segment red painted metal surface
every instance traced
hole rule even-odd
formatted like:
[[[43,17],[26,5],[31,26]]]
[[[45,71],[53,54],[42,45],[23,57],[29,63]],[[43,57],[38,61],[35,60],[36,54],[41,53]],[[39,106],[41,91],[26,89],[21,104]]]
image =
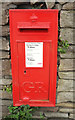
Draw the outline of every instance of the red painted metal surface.
[[[56,96],[56,89],[57,63],[57,49],[58,31],[58,10],[44,9],[27,9],[23,10],[18,9],[16,10],[9,10],[10,24],[10,33],[11,51],[11,58],[12,70],[13,88],[13,105],[15,106],[19,106],[23,104],[28,104],[31,106],[55,106]],[[26,54],[25,43],[28,42],[43,42],[43,66],[41,67],[26,67]]]

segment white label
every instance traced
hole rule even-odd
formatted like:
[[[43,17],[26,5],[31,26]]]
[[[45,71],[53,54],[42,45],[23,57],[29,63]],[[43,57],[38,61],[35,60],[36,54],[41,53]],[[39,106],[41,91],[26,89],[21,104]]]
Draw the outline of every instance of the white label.
[[[25,53],[26,63],[26,67],[43,67],[43,42],[25,42]]]

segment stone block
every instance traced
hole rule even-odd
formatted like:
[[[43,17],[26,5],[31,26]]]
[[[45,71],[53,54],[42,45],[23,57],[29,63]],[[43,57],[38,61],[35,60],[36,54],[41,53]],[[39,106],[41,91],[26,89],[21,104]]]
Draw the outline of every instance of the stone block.
[[[40,111],[47,112],[57,112],[59,108],[57,107],[42,107],[38,110]]]
[[[16,5],[20,5],[25,4],[23,5],[30,4],[30,0],[15,0],[17,1],[13,0],[12,3]]]
[[[69,2],[69,3],[64,4],[62,8],[62,9],[66,10],[66,9],[70,10],[75,9],[73,4],[75,4],[73,2]]]
[[[69,102],[75,102],[74,97],[74,92],[61,92],[57,94],[57,103],[62,103],[71,101]]]
[[[38,116],[34,115],[36,116],[32,116],[32,120],[41,120],[40,116]],[[47,118],[45,116],[43,120],[47,120]]]
[[[74,119],[75,120],[75,114],[73,113],[74,114],[70,114],[69,117],[70,119]]]
[[[61,103],[57,103],[56,105],[57,107],[70,108],[75,108],[75,103],[69,102],[65,102]]]
[[[43,116],[43,111],[39,112],[41,111],[35,111],[33,114],[33,116],[40,116],[41,113]]]
[[[2,76],[9,75],[11,75],[11,61],[9,60],[2,60]]]
[[[75,11],[63,11],[62,9],[60,16],[60,26],[63,27],[73,27],[71,28],[75,27],[75,24],[73,23],[73,19],[75,12]]]
[[[0,90],[3,90],[3,87],[5,86],[0,85]]]
[[[2,32],[1,29],[0,31],[0,36],[8,36],[9,34],[9,27],[7,26],[3,26],[1,27],[0,25],[0,29],[2,28]]]
[[[10,9],[14,9],[18,7],[14,4],[12,3],[14,2],[9,1],[11,2],[3,2],[2,5],[2,9],[6,10]],[[21,3],[21,2],[20,1],[20,3]]]
[[[12,99],[12,94],[7,92],[8,91],[4,91],[0,90],[0,99]]]
[[[0,59],[9,59],[10,57],[9,52],[1,51],[0,52]]]
[[[69,51],[72,49],[69,50],[69,47],[66,52],[67,53],[62,54],[64,53],[60,53],[60,57],[63,59],[75,59],[75,52],[73,51]],[[75,46],[73,46],[72,50],[74,50],[73,49]]]
[[[51,117],[56,118],[64,118],[62,117],[67,118],[68,118],[68,114],[66,113],[53,112],[46,112],[44,113],[47,118],[53,118]]]
[[[7,111],[8,113],[8,106],[2,106],[2,111],[5,112]]]
[[[75,59],[60,59],[60,62],[59,71],[71,71],[75,70],[75,65],[74,67]]]
[[[2,60],[0,60],[0,78],[2,78]]]
[[[0,79],[0,85],[9,85],[13,82],[12,81],[11,79]]]
[[[54,2],[49,2],[49,0],[45,0],[47,8],[53,8],[55,4],[55,0],[52,1]]]
[[[74,0],[56,0],[61,4],[65,4],[67,2],[74,2]]]
[[[62,5],[60,4],[55,4],[55,7],[54,8],[59,10],[60,11],[62,9]]]
[[[75,72],[74,71],[72,72],[59,72],[59,75],[60,79],[73,80],[74,79],[75,81]]]
[[[71,108],[60,108],[59,111],[65,113],[74,113],[75,109]]]
[[[30,0],[31,5],[32,4],[36,4],[34,3],[39,2],[42,0]]]
[[[63,90],[63,92],[68,91],[74,91],[74,87],[75,81],[73,80],[66,80],[60,79],[58,82],[58,86],[57,90],[58,92],[62,92]]]
[[[64,53],[60,53],[60,57],[64,59],[75,59],[75,46],[73,45],[71,45],[71,47],[70,45],[66,51],[66,53],[62,54]]]
[[[9,21],[8,15],[9,17],[8,10],[2,9],[2,25],[4,25],[8,24],[8,19]]]
[[[65,41],[66,40],[67,40],[69,44],[75,44],[74,36],[75,36],[74,34],[75,30],[75,29],[67,28],[64,28],[60,29],[60,39]]]
[[[69,58],[74,59],[75,59],[75,53],[73,53],[68,51],[64,54],[60,53],[60,57],[64,59],[71,59]]]
[[[1,37],[0,38],[0,50],[7,50],[5,51],[10,50],[9,45],[9,40],[5,39],[7,38]]]
[[[8,106],[13,104],[13,101],[11,100],[0,100],[0,105]]]

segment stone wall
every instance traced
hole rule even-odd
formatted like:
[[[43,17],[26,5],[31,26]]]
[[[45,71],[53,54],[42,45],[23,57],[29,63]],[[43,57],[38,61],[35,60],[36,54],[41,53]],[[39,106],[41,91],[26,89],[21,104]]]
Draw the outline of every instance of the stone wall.
[[[2,3],[2,24],[0,21],[0,29],[2,26],[2,35],[0,30],[0,101],[3,101],[1,102],[0,103],[0,108],[2,107],[2,111],[0,110],[0,118],[1,116],[1,111],[3,116],[7,115],[8,111],[8,109],[7,107],[12,104],[12,94],[9,93],[5,91],[3,91],[3,89],[5,85],[8,86],[12,81],[11,69],[11,65],[10,46],[10,41],[9,22],[9,9],[26,9],[39,7],[41,9],[51,8],[52,9],[59,9],[59,17],[60,33],[59,37],[63,40],[67,40],[69,43],[69,47],[66,53],[65,54],[61,54],[59,55],[60,61],[59,70],[58,72],[59,78],[57,86],[57,94],[56,107],[53,108],[49,107],[43,107],[41,108],[33,114],[33,117],[37,119],[37,118],[40,119],[40,111],[45,117],[45,119],[50,120],[50,119],[55,120],[53,119],[58,120],[61,118],[63,120],[67,119],[66,120],[70,119],[71,120],[75,118],[74,113],[75,115],[75,101],[74,96],[75,88],[74,90],[75,76],[75,68],[74,64],[75,60],[75,54],[74,56],[75,51],[74,30],[75,30],[74,17],[75,13],[74,2],[61,2],[61,0],[58,0],[58,2],[47,2],[47,0],[44,2],[36,3],[32,0],[31,3],[25,3],[19,1],[21,0],[17,0],[18,2],[7,2],[0,3],[0,6]],[[1,75],[1,71],[2,69],[2,73]],[[0,16],[1,18],[1,14]],[[1,64],[2,62],[2,66]]]

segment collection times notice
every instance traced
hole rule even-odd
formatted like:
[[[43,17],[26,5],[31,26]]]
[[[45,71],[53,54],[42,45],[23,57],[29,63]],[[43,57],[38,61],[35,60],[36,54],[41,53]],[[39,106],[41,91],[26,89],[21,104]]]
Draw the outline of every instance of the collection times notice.
[[[26,66],[27,67],[43,67],[43,42],[25,42],[25,58],[26,64],[25,62]]]

